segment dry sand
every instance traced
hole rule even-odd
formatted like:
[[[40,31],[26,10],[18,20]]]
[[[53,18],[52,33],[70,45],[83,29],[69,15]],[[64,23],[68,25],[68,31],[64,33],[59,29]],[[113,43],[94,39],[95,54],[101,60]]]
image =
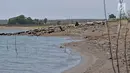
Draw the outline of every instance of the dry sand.
[[[81,27],[81,32],[79,33],[79,37],[84,37],[86,38],[82,41],[78,42],[74,42],[66,44],[66,46],[70,47],[74,50],[77,50],[75,51],[80,52],[81,56],[82,56],[82,60],[80,64],[75,67],[64,72],[62,73],[114,73],[112,68],[110,56],[108,45],[108,38],[106,30],[104,27],[104,26],[97,27],[96,25],[92,26],[87,26]],[[119,59],[120,69],[121,73],[126,73],[124,60],[123,56],[124,58],[124,34],[125,28],[123,28],[127,25],[123,24],[122,26],[120,39],[119,40]],[[111,22],[110,25],[111,38],[112,44],[112,50],[114,54],[115,52],[117,36],[117,26],[118,28],[117,24],[119,23],[115,22]],[[127,45],[128,45],[130,44],[130,31],[128,32],[127,41]],[[113,55],[114,57],[114,62],[116,69],[117,72],[116,61],[115,54]],[[129,59],[128,57],[128,63],[130,63],[129,58],[130,58],[130,54],[128,53],[127,57],[128,55]],[[128,46],[127,47],[128,51],[126,52],[129,52],[130,51],[129,46]],[[127,28],[129,28],[130,30],[130,26],[129,24]],[[84,30],[85,29],[87,30]]]

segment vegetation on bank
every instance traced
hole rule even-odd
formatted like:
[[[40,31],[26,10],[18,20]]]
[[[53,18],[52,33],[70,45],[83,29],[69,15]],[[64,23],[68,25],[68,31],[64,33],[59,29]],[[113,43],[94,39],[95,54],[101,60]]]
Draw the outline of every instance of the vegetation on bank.
[[[119,21],[120,19],[120,18],[115,16],[114,14],[110,14],[108,17],[108,21]],[[127,19],[130,23],[130,12],[127,12],[129,13],[125,16],[122,15],[121,20],[122,20],[125,21],[123,20],[127,21]]]
[[[46,24],[47,22],[47,18],[45,18],[44,20],[34,19],[30,18],[32,17],[26,17],[23,15],[19,15],[19,16],[11,18],[8,20],[8,24]]]
[[[24,15],[20,15],[15,17],[10,18],[7,20],[0,20],[0,24],[3,25],[3,24],[10,25],[30,25],[28,26],[32,25],[30,26],[35,25],[39,25],[37,26],[46,24],[49,25],[55,25],[70,24],[75,24],[76,22],[80,23],[84,23],[98,21],[104,21],[104,19],[60,19],[56,20],[58,19],[54,20],[48,20],[47,18],[41,19],[33,19],[30,17],[25,17]],[[120,19],[116,17],[117,16],[113,14],[109,14],[111,15],[108,15],[108,21],[117,21]],[[130,15],[130,11],[128,15],[129,17]],[[125,20],[127,19],[122,19]]]
[[[89,22],[94,21],[102,21],[105,19],[62,19],[48,20],[47,18],[41,19],[33,19],[30,17],[26,17],[23,15],[18,15],[20,16],[13,17],[8,19],[8,23],[6,23],[10,25],[11,23],[13,25],[18,24],[22,25],[20,24],[25,24],[25,25],[29,24],[33,24],[36,25],[34,24],[38,25],[49,24],[57,25],[68,24],[75,24],[77,22],[81,23],[85,23],[89,21]],[[0,24],[1,24],[1,23],[0,22]]]

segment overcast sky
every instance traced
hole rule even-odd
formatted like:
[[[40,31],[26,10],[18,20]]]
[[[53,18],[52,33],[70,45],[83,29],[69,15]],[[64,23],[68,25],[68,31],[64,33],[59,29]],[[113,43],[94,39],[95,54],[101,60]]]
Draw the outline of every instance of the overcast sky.
[[[8,19],[8,18],[23,14],[23,15],[33,17],[31,18],[35,18],[44,19],[45,17],[49,19],[67,19],[76,18],[74,19],[79,18],[104,18],[103,9],[103,0],[0,0],[0,19]],[[107,12],[108,14],[112,13],[117,14],[117,8],[118,0],[106,0],[107,6]],[[128,10],[130,6],[130,0],[125,0],[126,6]]]

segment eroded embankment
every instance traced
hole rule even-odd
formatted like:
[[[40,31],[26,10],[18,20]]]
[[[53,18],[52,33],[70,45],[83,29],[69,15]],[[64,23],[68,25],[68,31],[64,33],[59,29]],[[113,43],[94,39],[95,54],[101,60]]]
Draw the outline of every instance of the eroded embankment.
[[[24,31],[13,33],[0,33],[1,37],[2,35],[5,36],[18,35],[25,35],[36,36],[40,36],[46,34],[55,33],[53,32],[58,32],[65,31],[65,27],[57,26],[55,27],[42,28],[30,30]]]

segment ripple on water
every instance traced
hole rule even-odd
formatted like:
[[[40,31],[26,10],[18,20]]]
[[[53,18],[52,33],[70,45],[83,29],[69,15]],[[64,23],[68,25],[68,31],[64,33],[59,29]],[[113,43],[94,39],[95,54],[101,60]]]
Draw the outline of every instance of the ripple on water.
[[[48,37],[44,37],[26,36],[17,36],[16,38],[17,44],[16,46],[18,53],[17,57],[16,54],[14,43],[14,36],[0,36],[0,41],[1,39],[0,46],[0,73],[61,73],[62,71],[72,67],[76,65],[80,62],[81,58],[78,53],[73,53],[70,49],[71,54],[68,54],[64,52],[64,50],[59,48],[59,46],[61,43],[65,43],[73,41],[71,40],[65,40],[69,38]],[[8,50],[7,48],[8,46]]]

